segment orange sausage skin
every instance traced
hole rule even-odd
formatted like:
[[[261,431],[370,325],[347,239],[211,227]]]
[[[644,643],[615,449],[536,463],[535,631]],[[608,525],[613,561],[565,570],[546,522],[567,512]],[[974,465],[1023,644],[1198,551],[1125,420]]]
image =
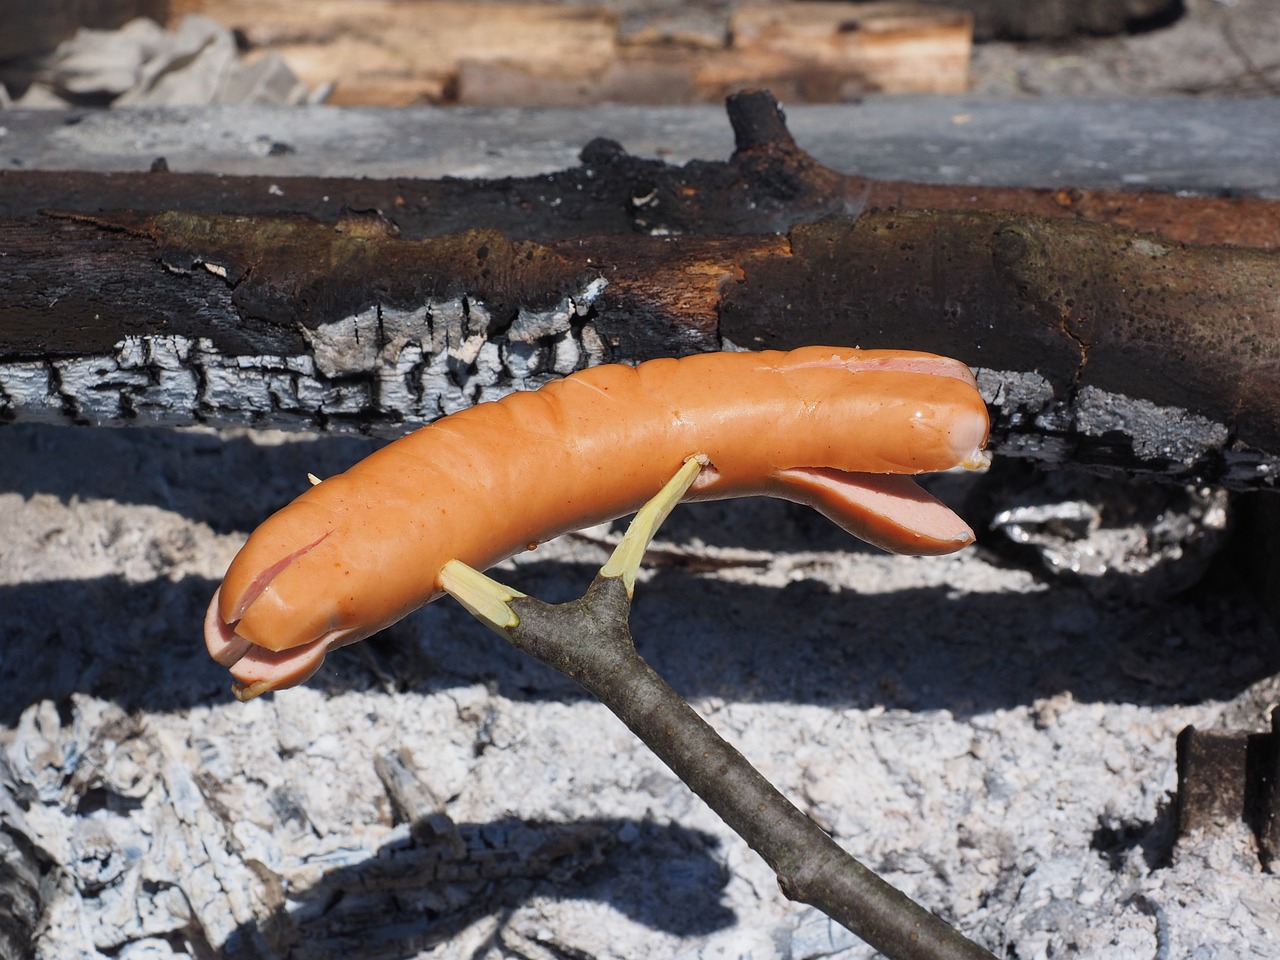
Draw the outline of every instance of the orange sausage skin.
[[[809,503],[843,523],[840,494],[822,490],[821,471],[879,474],[915,474],[952,468],[971,457],[986,441],[988,417],[969,370],[957,361],[910,352],[811,347],[789,352],[728,353],[591,368],[542,388],[476,406],[415,431],[299,496],[258,528],[230,566],[215,603],[217,615],[236,635],[268,650],[281,651],[339,633],[344,644],[370,635],[439,595],[439,569],[454,557],[480,570],[553,536],[630,513],[656,493],[690,455],[703,454],[710,460],[687,500],[763,494]],[[895,526],[866,517],[845,523],[855,534],[901,553],[938,553],[956,549],[972,539],[948,530],[903,541]]]

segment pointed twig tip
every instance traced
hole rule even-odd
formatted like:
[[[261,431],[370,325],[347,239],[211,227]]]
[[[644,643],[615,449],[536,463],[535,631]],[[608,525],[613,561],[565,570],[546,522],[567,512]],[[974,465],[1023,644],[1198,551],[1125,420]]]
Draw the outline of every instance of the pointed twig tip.
[[[503,633],[519,625],[519,618],[509,605],[511,600],[526,595],[493,579],[462,562],[455,559],[445,564],[439,575],[438,581],[441,588],[452,596],[477,619],[499,633]]]
[[[622,540],[600,570],[601,577],[622,579],[629,598],[633,596],[635,580],[646,550],[660,526],[693,484],[708,459],[704,454],[698,454],[688,458],[684,464],[656,495],[644,504],[635,516]]]

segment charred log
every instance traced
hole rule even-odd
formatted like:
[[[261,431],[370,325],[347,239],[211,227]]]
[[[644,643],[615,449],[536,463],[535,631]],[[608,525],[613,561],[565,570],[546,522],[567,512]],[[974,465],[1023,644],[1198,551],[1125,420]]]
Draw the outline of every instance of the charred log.
[[[819,342],[926,349],[957,356],[983,371],[998,448],[1054,462],[1067,460],[1171,479],[1270,488],[1280,446],[1280,352],[1274,297],[1280,282],[1280,255],[1269,251],[1179,246],[1097,225],[982,214],[906,212],[829,220],[793,229],[787,238],[589,238],[551,243],[513,242],[491,231],[413,241],[348,226],[332,228],[303,219],[160,214],[52,220],[58,239],[32,257],[40,222],[6,226],[27,233],[9,259],[12,282],[0,296],[5,325],[0,385],[6,417],[61,417],[75,422],[251,422],[388,433],[594,363],[688,353],[725,347],[780,348]]]
[[[606,141],[587,146],[583,168],[543,178],[481,182],[300,181],[274,193],[251,179],[151,175],[141,199],[122,195],[121,178],[26,174],[0,225],[5,281],[0,287],[0,417],[87,423],[242,423],[393,435],[452,411],[601,362],[628,361],[734,347],[754,349],[820,343],[919,348],[954,355],[978,369],[993,413],[995,446],[1004,452],[1177,481],[1270,489],[1280,465],[1280,254],[1266,248],[1280,224],[1276,203],[1018,191],[999,194],[1012,210],[973,211],[975,191],[875,183],[834,174],[797,149],[769,96],[750,93],[730,102],[738,148],[730,162],[672,166],[631,158]],[[1158,209],[1196,238],[1213,237],[1222,245],[1196,246],[1107,224],[1163,226]],[[941,210],[878,209],[914,197],[940,201]],[[64,213],[32,210],[55,200]]]
[[[423,180],[174,174],[161,161],[152,172],[120,173],[0,170],[0,220],[34,218],[44,209],[147,212],[192,211],[256,215],[301,214],[332,225],[352,211],[377,212],[394,221],[401,236],[412,239],[485,229],[497,230],[512,239],[551,240],[602,235],[733,235],[784,232],[793,225],[866,209],[986,210],[1100,222],[1185,243],[1272,247],[1280,244],[1280,202],[1246,197],[1185,196],[1156,192],[923,184],[843,175],[821,165],[793,142],[777,102],[765,91],[729,96],[726,109],[735,134],[735,152],[728,161],[693,161],[682,166],[630,155],[615,141],[597,138],[583,148],[580,167],[543,175],[485,180]]]

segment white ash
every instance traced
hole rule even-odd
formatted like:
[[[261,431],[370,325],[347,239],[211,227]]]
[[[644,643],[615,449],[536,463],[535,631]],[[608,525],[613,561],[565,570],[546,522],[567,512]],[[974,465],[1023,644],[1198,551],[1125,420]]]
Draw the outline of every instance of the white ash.
[[[1222,449],[1230,435],[1227,426],[1177,407],[1163,406],[1138,398],[1128,398],[1087,385],[1080,390],[1077,400],[1077,426],[1083,434],[1101,437],[1113,432],[1135,437],[1135,450],[1145,459],[1163,459],[1190,465],[1208,451]],[[1137,420],[1164,428],[1134,430],[1129,421]]]
[[[1224,545],[1229,531],[1229,495],[1222,489],[1181,485],[1143,485],[1066,469],[1041,477],[1026,489],[1010,491],[1002,501],[1009,504],[992,518],[990,526],[1015,543],[1034,548],[1049,573],[1076,578],[1088,588],[1106,592],[1114,589],[1117,577],[1142,581],[1127,588],[1150,598],[1170,596],[1195,584]]]
[[[295,355],[226,355],[208,339],[174,335],[128,335],[104,355],[61,360],[0,362],[0,412],[16,420],[94,424],[188,425],[200,422],[252,424],[264,419],[286,427],[292,418],[299,427],[363,430],[388,437],[483,401],[497,399],[515,390],[531,389],[605,359],[606,348],[590,320],[581,320],[606,284],[597,277],[545,312],[521,308],[508,331],[490,336],[491,318],[484,303],[469,297],[431,300],[411,310],[376,304],[359,313],[303,330],[309,350]]]
[[[376,639],[337,654],[310,685],[241,706],[201,649],[198,618],[224,565],[256,517],[304,486],[303,471],[336,472],[361,444],[234,432],[85,431],[22,424],[1,430],[0,603],[2,829],[28,835],[56,866],[47,876],[38,957],[325,956],[496,958],[504,956],[839,958],[869,960],[872,953],[805,907],[784,901],[769,870],[618,723],[564,680],[508,649],[445,600]],[[672,517],[639,591],[633,625],[642,653],[777,785],[862,860],[1000,954],[1029,958],[1271,957],[1279,953],[1274,876],[1263,873],[1243,824],[1169,845],[1174,737],[1188,722],[1209,729],[1224,715],[1259,723],[1277,640],[1243,593],[1147,603],[1139,591],[1100,595],[973,550],[951,558],[912,560],[852,548],[846,536],[797,507],[757,502],[684,507]],[[599,531],[545,545],[501,568],[499,577],[552,600],[577,594],[608,549]],[[422,846],[398,817],[374,761],[407,750],[407,771],[440,799],[463,848]]]

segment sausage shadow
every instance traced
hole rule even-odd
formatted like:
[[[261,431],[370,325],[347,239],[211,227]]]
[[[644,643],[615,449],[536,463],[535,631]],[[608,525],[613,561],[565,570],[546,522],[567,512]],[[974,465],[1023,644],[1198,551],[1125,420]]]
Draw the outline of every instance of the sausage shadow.
[[[1277,671],[1280,644],[1253,602],[1237,585],[1209,583],[1154,607],[1101,601],[1076,588],[950,596],[945,588],[917,588],[878,594],[836,592],[816,580],[797,580],[780,589],[714,580],[680,569],[666,569],[639,586],[631,624],[637,646],[659,673],[686,697],[715,696],[738,702],[779,702],[917,710],[946,709],[960,716],[1014,707],[1067,690],[1079,701],[1175,704],[1229,699],[1254,682]],[[138,583],[107,577],[0,586],[0,723],[11,727],[24,708],[45,698],[60,702],[76,691],[114,700],[127,710],[173,711],[227,700],[230,677],[206,656],[199,626],[215,582],[199,577]],[[359,645],[336,651],[310,684],[335,692],[388,688],[429,693],[482,682],[517,700],[570,699],[587,696],[574,682],[502,642],[446,598]],[[552,601],[578,596],[596,571],[592,566],[551,562],[526,563],[515,586]]]
[[[0,426],[0,492],[11,491],[26,497],[45,493],[66,501],[74,497],[160,507],[206,525],[218,533],[248,532],[306,489],[308,472],[323,477],[340,473],[387,442],[357,436],[273,435],[276,442],[257,442],[245,434],[153,428],[86,428],[24,423]],[[862,548],[851,537],[809,508],[764,498],[753,498],[751,523],[742,523],[741,504],[710,503],[677,512],[666,524],[663,538],[681,541],[696,538],[707,544],[772,552]]]
[[[1157,604],[1127,603],[1116,587],[1104,601],[1079,587],[1061,585],[1025,593],[971,593],[955,598],[945,586],[862,594],[835,590],[819,580],[799,579],[779,589],[727,582],[679,569],[664,569],[638,587],[630,625],[638,650],[671,685],[687,697],[715,696],[733,702],[785,702],[831,706],[917,710],[946,709],[960,716],[1011,708],[1067,691],[1081,701],[1156,704],[1228,699],[1280,669],[1280,642],[1256,603],[1226,568],[1191,590]],[[390,666],[418,656],[427,666],[391,667],[406,680],[416,671],[428,686],[475,663],[482,648],[487,680],[509,697],[534,699],[582,696],[577,684],[499,641],[453,605],[440,602],[370,642]],[[556,602],[579,595],[596,571],[592,566],[549,563],[527,565],[512,585],[541,598]]]
[[[113,700],[126,710],[174,711],[228,699],[230,686],[227,672],[209,659],[199,634],[204,611],[215,585],[207,579],[191,577],[175,582],[160,580],[134,584],[116,576],[0,586],[0,714],[0,725],[12,728],[25,707],[48,699],[60,704],[76,692]]]
[[[384,443],[357,436],[317,437],[276,433],[276,443],[257,443],[244,434],[222,434],[212,431],[151,428],[89,428],[22,423],[0,426],[0,490],[24,495],[47,494],[63,499],[111,499],[120,503],[155,506],[206,524],[219,533],[248,531],[306,489],[308,472],[324,477],[342,471]]]

